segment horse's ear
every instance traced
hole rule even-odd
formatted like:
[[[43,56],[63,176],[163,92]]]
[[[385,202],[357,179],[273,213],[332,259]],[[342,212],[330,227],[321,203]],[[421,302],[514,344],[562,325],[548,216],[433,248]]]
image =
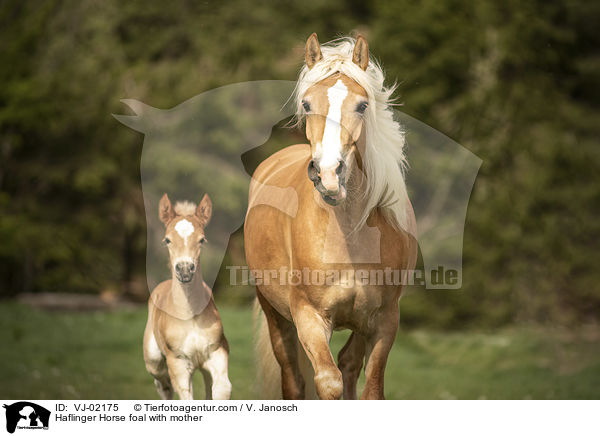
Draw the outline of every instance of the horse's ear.
[[[361,35],[359,35],[356,41],[353,52],[353,56],[352,58],[353,62],[359,66],[364,70],[366,70],[368,66],[369,60],[369,53],[368,44],[365,38]]]
[[[161,221],[166,225],[175,217],[175,213],[171,203],[166,193],[162,197],[159,204],[159,217]]]
[[[196,215],[201,221],[203,226],[206,226],[210,220],[212,213],[212,202],[208,194],[205,194],[202,200],[197,207],[196,211]]]
[[[305,62],[310,70],[316,63],[322,59],[322,55],[318,38],[316,33],[311,34],[306,43],[305,50]]]
[[[153,126],[157,119],[160,119],[160,110],[133,99],[122,99],[121,102],[128,106],[136,115],[122,115],[112,114],[115,119],[134,130],[143,133],[147,133],[152,125]]]

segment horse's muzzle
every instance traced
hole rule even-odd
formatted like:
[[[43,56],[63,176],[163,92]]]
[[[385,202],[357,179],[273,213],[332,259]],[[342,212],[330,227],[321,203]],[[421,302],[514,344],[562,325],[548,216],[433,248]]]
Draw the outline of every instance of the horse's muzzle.
[[[340,204],[346,197],[346,165],[343,160],[339,160],[336,168],[321,169],[315,160],[311,159],[308,166],[308,176],[325,202],[333,206]]]
[[[191,262],[183,261],[175,264],[175,274],[178,280],[183,283],[189,283],[193,278],[195,270],[195,264]]]

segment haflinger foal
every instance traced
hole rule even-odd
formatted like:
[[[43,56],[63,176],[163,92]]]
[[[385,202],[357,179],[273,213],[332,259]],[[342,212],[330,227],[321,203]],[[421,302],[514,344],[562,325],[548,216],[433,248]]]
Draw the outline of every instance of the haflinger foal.
[[[161,399],[172,399],[174,390],[182,400],[193,399],[192,377],[195,370],[199,369],[203,374],[207,399],[230,399],[231,385],[228,376],[228,361],[229,349],[220,318],[212,296],[212,291],[203,280],[199,265],[199,258],[202,246],[206,241],[204,230],[210,219],[212,211],[212,202],[207,194],[197,207],[191,202],[176,203],[174,207],[165,193],[159,203],[159,216],[165,227],[165,243],[169,251],[172,278],[159,284],[152,293],[148,304],[149,314],[144,336],[144,357],[147,370],[155,379],[155,384]]]

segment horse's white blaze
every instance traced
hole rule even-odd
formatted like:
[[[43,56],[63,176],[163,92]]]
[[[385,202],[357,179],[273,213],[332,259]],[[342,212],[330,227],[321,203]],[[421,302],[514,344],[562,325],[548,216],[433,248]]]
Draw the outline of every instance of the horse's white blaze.
[[[362,227],[374,208],[381,207],[386,220],[396,228],[406,229],[414,224],[409,220],[409,204],[403,170],[406,163],[404,152],[405,141],[402,127],[398,121],[394,119],[392,108],[394,86],[385,87],[384,83],[385,75],[380,66],[370,60],[367,70],[357,68],[352,59],[356,41],[351,38],[344,38],[338,41],[321,46],[322,59],[311,68],[305,65],[300,74],[294,93],[297,108],[296,117],[300,123],[306,120],[307,116],[301,103],[304,97],[313,86],[330,77],[334,71],[355,81],[367,94],[369,105],[364,117],[363,126],[365,145],[362,158],[366,183],[366,203],[356,228]],[[315,149],[314,159],[318,161],[318,155]]]
[[[341,151],[342,147],[341,138],[341,126],[342,106],[344,101],[348,94],[348,89],[340,78],[333,86],[328,89],[327,94],[329,103],[329,107],[322,140],[321,154],[319,164],[320,168],[326,168],[337,167],[338,162],[341,158]]]
[[[186,247],[188,238],[194,231],[194,227],[192,223],[186,219],[182,219],[182,220],[178,222],[175,226],[175,229],[180,236],[184,239],[184,243]]]

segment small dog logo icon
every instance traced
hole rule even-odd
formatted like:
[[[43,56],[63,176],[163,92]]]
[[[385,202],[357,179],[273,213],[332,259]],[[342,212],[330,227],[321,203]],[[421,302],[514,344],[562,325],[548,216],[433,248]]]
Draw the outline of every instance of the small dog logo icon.
[[[50,415],[50,411],[43,407],[31,402],[21,401],[23,402],[17,402],[10,405],[2,405],[6,410],[6,428],[9,433],[14,433],[17,428],[22,429],[48,429]]]

